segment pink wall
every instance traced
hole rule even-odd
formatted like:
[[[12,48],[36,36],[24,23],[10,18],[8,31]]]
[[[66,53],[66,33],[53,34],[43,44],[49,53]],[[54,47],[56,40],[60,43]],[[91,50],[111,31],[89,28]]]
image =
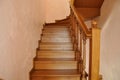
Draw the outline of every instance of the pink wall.
[[[46,0],[46,22],[49,23],[55,22],[55,20],[60,20],[66,18],[66,16],[69,16],[70,12],[69,4],[69,0]]]
[[[29,71],[31,70],[32,66],[33,60],[32,60],[36,53],[36,49],[38,44],[38,40],[40,39],[40,35],[42,27],[42,25],[45,21],[45,19],[44,0],[1,0],[0,3],[0,78],[2,78],[4,80],[29,80]]]
[[[3,0],[1,1],[0,2],[0,78],[4,79],[5,80],[29,80],[29,76],[28,74],[32,67],[33,58],[35,55],[36,50],[38,43],[39,38],[41,33],[42,25],[45,21],[49,23],[53,22],[56,20],[62,19],[69,15],[70,11],[69,6],[69,0]],[[102,28],[101,37],[101,74],[103,74],[103,80],[120,80],[119,73],[120,75],[120,63],[119,65],[120,57],[119,59],[120,53],[120,47],[119,49],[120,41],[120,36],[119,38],[120,30],[120,21],[120,14],[119,16],[120,10],[120,0],[105,0],[105,1],[102,8],[102,13],[100,17],[99,18],[99,24]]]
[[[120,35],[119,37],[120,33],[120,0],[105,0],[105,1],[102,8],[102,13],[99,19],[99,26],[103,27],[102,28],[101,37],[101,72],[103,75],[103,80],[120,80]]]

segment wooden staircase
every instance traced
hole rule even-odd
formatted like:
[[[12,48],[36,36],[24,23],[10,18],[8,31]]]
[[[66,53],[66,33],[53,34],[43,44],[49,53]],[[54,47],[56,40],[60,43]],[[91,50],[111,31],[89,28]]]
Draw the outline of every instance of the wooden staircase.
[[[40,43],[39,42],[39,47],[37,51],[37,54],[34,60],[34,67],[32,71],[30,73],[30,80],[80,80],[80,78],[81,74],[78,71],[78,61],[75,60],[75,51],[73,49],[73,45],[71,39],[70,32],[68,26],[48,25],[44,27],[42,37]]]
[[[101,77],[99,73],[100,59],[100,34],[101,30],[98,28],[97,23],[93,19],[90,30],[87,26],[84,21],[87,20],[95,18],[95,17],[100,15],[100,9],[102,4],[104,0],[91,0],[93,1],[85,0],[70,0],[70,4],[71,12],[70,16],[69,16],[65,19],[61,20],[57,20],[56,23],[49,24],[45,24],[43,31],[42,37],[40,41],[39,42],[39,47],[38,47],[36,56],[34,59],[34,66],[30,73],[30,80],[88,80],[101,80]],[[89,64],[86,63],[87,59],[86,55],[88,51],[89,55]],[[86,69],[86,65],[89,65],[89,71],[87,74]],[[87,49],[87,44],[89,44],[89,49]],[[89,43],[86,42],[89,41]],[[78,4],[80,3],[81,5]],[[88,75],[88,79],[87,77]]]

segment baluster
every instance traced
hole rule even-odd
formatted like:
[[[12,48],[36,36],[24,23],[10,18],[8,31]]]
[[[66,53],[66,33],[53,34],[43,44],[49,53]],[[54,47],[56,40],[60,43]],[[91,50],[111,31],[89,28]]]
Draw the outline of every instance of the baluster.
[[[73,22],[72,21],[74,21],[72,19],[73,18],[73,11],[71,10],[71,14],[70,14],[70,35],[71,35],[71,38],[74,37],[72,36],[73,33],[72,33],[72,26],[73,26]],[[70,8],[71,9],[71,8]]]
[[[78,45],[79,41],[79,26],[77,20],[76,21],[76,59],[79,63],[79,53],[80,55],[79,50],[79,43]]]
[[[79,74],[80,73],[82,73],[82,67],[81,69],[82,64],[81,60],[82,62],[81,54],[82,49],[81,51],[80,49],[80,45],[82,45],[80,42],[82,42],[82,38],[79,37],[83,36],[81,34],[82,31],[80,31],[80,27],[78,22],[77,24],[77,32],[76,30],[77,34],[77,44],[76,42],[77,48],[77,53],[76,51],[77,55],[78,67]],[[81,38],[81,41],[80,40]]]
[[[86,70],[85,72],[86,66],[86,36],[84,34],[83,39],[83,67],[82,65],[83,69],[82,76],[82,80],[86,80]]]
[[[83,34],[82,30],[80,28],[80,55],[79,55],[81,59],[82,55],[81,57],[82,53],[82,46]]]
[[[78,31],[77,21],[75,17],[75,46],[74,44],[75,52],[75,59],[78,60],[78,34],[77,29]]]
[[[77,45],[78,37],[78,23],[76,19],[76,43]],[[78,48],[78,47],[77,46],[77,48]]]
[[[83,33],[81,29],[79,29],[80,33],[80,37],[79,46],[80,51],[78,57],[79,55],[79,71],[81,74],[83,70],[82,65],[83,67],[82,63],[83,65],[82,54],[82,49],[83,37]]]
[[[76,52],[76,27],[75,16],[73,16],[73,47]]]
[[[73,45],[74,43],[74,14],[71,10],[71,24],[72,22],[71,27],[71,33]]]

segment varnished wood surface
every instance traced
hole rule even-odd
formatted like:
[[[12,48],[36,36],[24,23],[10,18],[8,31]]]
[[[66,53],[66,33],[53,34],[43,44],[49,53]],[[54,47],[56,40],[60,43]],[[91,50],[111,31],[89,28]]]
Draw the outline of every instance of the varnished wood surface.
[[[65,75],[70,76],[80,76],[80,75],[77,70],[73,70],[69,69],[71,70],[67,69],[69,70],[42,70],[36,71],[38,70],[33,71],[31,75],[34,76],[67,76]]]
[[[37,58],[63,58],[61,59],[66,58],[75,58],[75,52],[73,51],[40,51],[40,49],[37,53]]]
[[[47,25],[43,28],[69,28],[69,26],[65,26],[57,25]]]
[[[43,35],[41,42],[71,42],[71,38],[69,37],[58,37],[60,36],[57,37],[55,36],[51,37],[47,36],[48,37],[44,36]]]
[[[36,61],[34,62],[35,66],[34,68],[37,70],[44,69],[77,69],[77,61],[66,61],[60,60],[62,61]]]
[[[102,31],[98,28],[92,28],[92,39],[90,41],[90,62],[89,60],[90,65],[88,66],[90,66],[89,71],[89,80],[99,80],[99,74],[100,60],[100,31]]]
[[[80,12],[81,16],[85,19],[83,20],[90,20],[96,17],[100,16],[100,9],[104,1],[105,0],[71,0],[71,5],[72,5],[76,8],[81,9],[77,11]],[[73,3],[74,3],[74,4],[73,5]]]
[[[54,26],[49,26],[48,28],[48,26],[43,29],[42,39],[41,37],[41,39],[43,40],[39,41],[39,48],[37,50],[37,54],[35,59],[34,57],[34,67],[30,74],[31,76],[30,75],[30,80],[80,80],[80,73],[78,73],[77,68],[77,63],[78,63],[75,59],[75,52],[73,50],[73,45],[71,41],[67,42],[64,42],[64,40],[70,39],[70,37],[68,27],[64,26],[58,26],[57,28]],[[53,39],[57,39],[55,38],[61,39],[60,41],[62,42],[57,42]],[[51,39],[54,42],[50,42]]]
[[[89,40],[90,38],[90,46],[89,65],[90,63],[89,68],[89,80],[99,80],[99,67],[100,61],[99,63],[100,59],[100,29],[96,28],[98,27],[96,22],[94,20],[93,22],[91,26],[92,26],[92,28],[90,31],[87,27],[84,21],[85,19],[94,18],[95,18],[95,17],[100,15],[100,8],[103,2],[103,0],[102,0],[101,1],[100,3],[99,1],[101,0],[98,0],[79,0],[80,1],[76,3],[78,4],[79,2],[84,4],[80,4],[79,7],[75,7],[75,5],[73,5],[73,0],[71,0],[71,24],[72,22],[71,28],[71,32],[73,39],[72,39],[74,46],[74,50],[78,51],[76,50],[78,50],[76,46],[79,46],[75,44],[77,43],[76,39],[77,40],[76,34],[79,34],[77,33],[76,33],[76,29],[79,29],[77,28],[78,26],[80,30],[81,28],[82,34],[82,40],[83,38],[82,42],[83,41],[80,45],[82,45],[83,46],[81,50],[83,50],[83,52],[81,52],[83,57],[83,61],[82,68],[83,66],[82,72],[82,76],[83,74],[82,78],[83,80],[87,77],[85,77],[86,59],[86,36]],[[95,5],[94,1],[95,2],[97,3]],[[96,2],[97,1],[99,2],[98,3]],[[77,1],[78,1],[78,0],[74,0]],[[84,2],[87,1],[89,2]]]
[[[74,3],[75,7],[84,8],[101,8],[102,5],[104,0],[74,0]]]
[[[65,38],[69,38],[70,36],[70,34],[58,33],[43,33],[42,36],[47,37],[54,37],[52,38],[56,37]]]
[[[43,45],[72,45],[72,43],[70,42],[43,42],[39,44]]]
[[[74,4],[73,6],[70,2],[70,5],[74,15],[75,16],[78,23],[83,31],[87,37],[91,37],[93,35],[91,33],[88,29],[84,21],[84,19],[74,6]]]
[[[80,15],[84,17],[84,20],[90,20],[96,17],[100,16],[100,9],[98,8],[76,8],[77,12],[78,10],[78,15]]]
[[[33,60],[38,61],[75,61],[75,59],[73,58],[36,58]]]

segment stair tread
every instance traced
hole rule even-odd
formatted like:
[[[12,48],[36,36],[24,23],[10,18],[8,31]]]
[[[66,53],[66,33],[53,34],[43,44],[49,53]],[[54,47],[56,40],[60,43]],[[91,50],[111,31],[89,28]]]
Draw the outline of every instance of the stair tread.
[[[43,50],[39,50],[37,51],[41,52],[54,53],[75,53],[75,51],[68,51],[70,50],[67,51],[63,51],[61,50],[57,51],[59,50],[54,51],[56,50],[50,51]]]
[[[49,25],[44,27],[47,28],[68,28],[68,26],[58,26],[54,25],[56,26],[52,25],[53,26]]]
[[[69,30],[69,26],[55,26],[57,25],[53,26],[52,25],[50,26],[45,26],[42,33],[41,40],[39,42],[39,46],[37,50],[37,54],[35,58],[34,59],[34,63],[33,61],[34,66],[32,71],[30,73],[31,80],[79,80],[81,75],[78,70],[77,67],[78,67],[78,63],[75,59],[75,51],[73,49],[73,45],[71,39],[70,33]]]
[[[44,35],[41,37],[46,38],[70,38],[71,40],[71,37],[69,36],[57,35]]]
[[[75,59],[73,58],[35,58],[35,61],[75,61]]]
[[[39,44],[43,44],[52,45],[62,45],[73,44],[70,42],[42,42]]]
[[[75,58],[75,51],[44,51],[38,50],[37,54],[37,58]]]
[[[70,69],[66,70],[68,69],[62,70],[57,69],[59,70],[51,70],[53,69],[48,70],[44,69],[46,70],[42,69],[44,70],[33,70],[31,74],[33,76],[80,76],[80,73],[79,75],[78,70],[74,69]]]
[[[64,38],[71,39],[71,37],[70,36],[66,37],[62,37],[56,36],[42,36],[42,38]]]
[[[69,28],[65,27],[62,27],[58,28],[45,28],[42,30],[69,30]]]
[[[69,35],[70,37],[70,34],[66,33],[68,34],[60,33],[51,33],[48,32],[44,33],[41,34],[45,35],[61,35],[65,34],[63,35],[68,36]]]

